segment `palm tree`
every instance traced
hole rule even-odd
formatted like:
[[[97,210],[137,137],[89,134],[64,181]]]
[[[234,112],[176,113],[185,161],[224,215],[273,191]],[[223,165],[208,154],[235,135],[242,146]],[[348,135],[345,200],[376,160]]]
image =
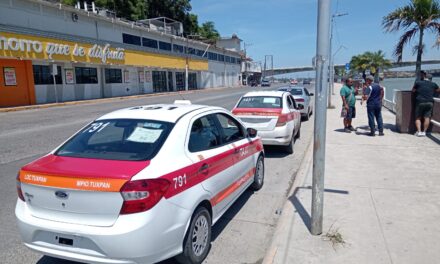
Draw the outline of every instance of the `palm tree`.
[[[362,76],[365,80],[366,76],[366,71],[368,67],[368,60],[364,52],[364,54],[357,55],[353,56],[350,62],[350,65],[352,69],[360,73],[362,73]]]
[[[414,48],[414,53],[417,52],[416,71],[416,80],[420,80],[420,76],[423,48],[424,50],[423,39],[426,30],[429,30],[438,36],[440,36],[440,23],[436,22],[440,17],[440,5],[438,0],[411,0],[409,4],[399,8],[389,14],[383,18],[382,25],[386,32],[395,32],[401,29],[405,30],[405,32],[400,38],[394,50],[394,54],[397,58],[399,63],[402,59],[402,55],[404,46],[411,41],[411,40],[418,32],[419,36],[418,44]]]
[[[375,79],[376,82],[379,82],[379,78],[380,70],[383,70],[392,66],[391,60],[385,59],[385,55],[382,50],[380,50],[376,52],[366,52],[365,55],[368,61],[368,66]]]

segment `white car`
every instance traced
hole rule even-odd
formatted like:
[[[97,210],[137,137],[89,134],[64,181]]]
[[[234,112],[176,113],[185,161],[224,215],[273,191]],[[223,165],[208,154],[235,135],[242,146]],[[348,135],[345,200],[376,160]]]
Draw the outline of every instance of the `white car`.
[[[249,187],[258,191],[264,184],[264,156],[262,143],[254,129],[247,129],[225,109],[217,107],[179,104],[159,104],[147,106],[132,107],[107,114],[93,121],[49,154],[24,166],[17,177],[18,198],[15,212],[21,237],[27,247],[43,254],[65,259],[90,263],[154,263],[175,256],[181,263],[202,263],[209,251],[211,239],[211,228],[240,195]]]
[[[275,91],[258,91],[254,92],[249,92],[242,96],[232,111],[246,126],[256,129],[264,145],[282,145],[288,153],[293,153],[295,139],[300,138],[301,118],[299,108],[296,104],[294,99],[289,92]]]
[[[314,101],[312,97],[314,94],[309,92],[306,87],[296,86],[291,86],[287,87],[282,87],[277,90],[280,91],[287,91],[291,93],[294,98],[297,105],[301,108],[300,112],[302,117],[305,121],[309,120],[309,119],[312,114],[314,110]]]

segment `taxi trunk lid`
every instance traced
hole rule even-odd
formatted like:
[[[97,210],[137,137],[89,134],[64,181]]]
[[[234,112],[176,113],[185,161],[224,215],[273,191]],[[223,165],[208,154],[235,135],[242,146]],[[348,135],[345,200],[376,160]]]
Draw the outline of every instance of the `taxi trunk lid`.
[[[48,155],[23,167],[19,176],[22,191],[29,211],[35,217],[53,221],[94,226],[112,226],[118,218],[123,202],[120,192],[121,187],[135,175],[149,165],[149,161],[123,161],[77,158]]]
[[[282,110],[281,108],[235,108],[232,112],[248,127],[254,128],[258,131],[271,131],[275,129],[278,119],[281,114]]]

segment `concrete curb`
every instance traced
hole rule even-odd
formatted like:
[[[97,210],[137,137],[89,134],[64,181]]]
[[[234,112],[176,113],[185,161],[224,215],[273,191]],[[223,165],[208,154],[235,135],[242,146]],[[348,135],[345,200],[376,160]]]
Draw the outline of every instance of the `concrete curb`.
[[[266,253],[263,259],[262,264],[273,264],[276,256],[279,251],[280,247],[285,244],[282,237],[290,234],[286,234],[286,230],[290,230],[289,225],[291,221],[294,216],[294,209],[292,204],[287,200],[294,195],[297,188],[303,184],[311,168],[313,155],[313,147],[312,140],[310,140],[300,166],[296,173],[294,181],[290,188],[282,209],[282,213],[280,218],[277,223],[272,239],[271,244]]]
[[[209,88],[205,89],[175,92],[154,93],[137,95],[125,96],[118,97],[104,98],[85,100],[73,101],[57,103],[42,104],[23,106],[12,107],[0,108],[0,113],[22,111],[26,110],[41,109],[56,107],[65,106],[75,105],[90,104],[100,102],[106,102],[118,100],[124,100],[140,98],[156,97],[161,96],[172,95],[187,94],[191,94],[197,92],[208,92],[221,90],[228,89],[236,89],[241,88],[247,86],[236,86],[232,87],[227,87]]]

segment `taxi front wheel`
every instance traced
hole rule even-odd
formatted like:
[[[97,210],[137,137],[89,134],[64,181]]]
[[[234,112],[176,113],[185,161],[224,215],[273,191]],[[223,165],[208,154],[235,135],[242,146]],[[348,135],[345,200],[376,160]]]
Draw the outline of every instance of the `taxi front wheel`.
[[[186,264],[198,264],[203,262],[207,255],[209,251],[211,240],[211,227],[212,223],[211,216],[209,212],[206,208],[202,206],[197,208],[193,215],[189,228],[185,236],[183,244],[183,252],[175,258],[179,263]]]
[[[256,191],[260,190],[263,186],[264,182],[264,160],[263,156],[259,156],[258,160],[257,160],[254,178],[254,182],[252,183],[251,188],[252,190]]]

